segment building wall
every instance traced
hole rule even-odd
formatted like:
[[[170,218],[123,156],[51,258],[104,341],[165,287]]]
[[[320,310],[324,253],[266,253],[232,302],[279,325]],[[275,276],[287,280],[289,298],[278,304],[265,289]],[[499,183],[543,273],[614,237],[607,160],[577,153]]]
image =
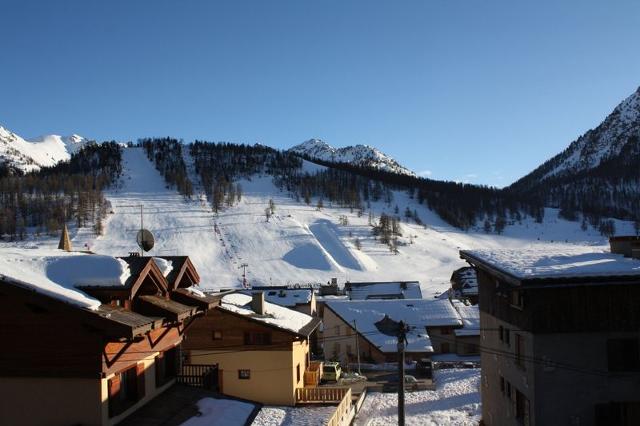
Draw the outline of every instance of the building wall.
[[[175,383],[175,379],[170,381],[159,387],[156,387],[156,379],[155,358],[160,352],[156,352],[136,363],[128,365],[127,367],[140,363],[144,363],[145,396],[135,404],[122,413],[113,417],[109,418],[109,408],[108,381],[114,376],[114,372],[106,377],[100,380],[101,410],[101,420],[103,425],[114,425],[118,423],[164,391]]]
[[[304,367],[302,348],[298,345],[290,350],[275,351],[271,350],[263,351],[258,350],[235,352],[215,352],[204,350],[188,350],[188,357],[197,360],[197,363],[208,364],[218,364],[219,370],[219,380],[221,384],[221,393],[227,395],[273,405],[284,405],[293,406],[295,402],[295,368],[294,359]],[[250,379],[239,379],[238,374],[241,369],[250,369]]]
[[[343,319],[338,316],[329,308],[325,306],[323,318],[323,332],[321,342],[323,346],[324,355],[326,360],[338,361],[345,366],[349,363],[350,358],[356,355],[356,335],[355,330],[352,325],[347,324]],[[361,339],[358,342],[362,356],[381,359],[380,362],[384,362],[384,357],[377,348],[372,347],[367,340]]]
[[[573,371],[551,365],[541,365],[535,371],[535,399],[536,403],[535,412],[539,424],[559,423],[564,424],[578,424],[582,426],[595,426],[595,405],[614,402],[632,401],[640,406],[640,372],[626,372],[597,374],[608,370],[607,347],[607,340],[611,338],[640,338],[640,332],[632,333],[581,333],[537,335],[535,339],[535,354],[537,358],[551,360],[574,367],[580,371]],[[575,350],[581,347],[585,350]],[[562,400],[562,405],[556,402]],[[547,407],[553,407],[552,411]]]
[[[427,332],[431,341],[432,346],[435,353],[456,353],[456,340],[453,327],[427,327]]]
[[[456,336],[455,338],[456,342],[455,347],[456,354],[461,356],[472,355],[476,355],[480,354],[480,347],[479,349],[480,341],[480,336]]]
[[[480,343],[484,349],[481,353],[481,376],[482,418],[487,426],[519,426],[523,424],[516,418],[515,405],[515,390],[521,392],[529,401],[531,408],[536,404],[534,391],[535,377],[534,368],[535,364],[526,361],[523,368],[516,363],[515,356],[515,350],[516,334],[523,336],[525,344],[524,358],[531,359],[534,355],[534,344],[533,335],[516,329],[511,325],[481,311],[480,319],[481,329]],[[509,330],[509,344],[500,340],[499,331],[501,326]],[[501,391],[500,376],[507,382],[511,385],[511,394]],[[530,412],[530,425],[536,424],[536,413]]]
[[[101,388],[101,381],[98,377],[94,379],[84,378],[51,378],[29,377],[1,377],[0,382],[0,422],[4,425],[45,426],[67,426],[72,424],[93,425],[102,425]]]

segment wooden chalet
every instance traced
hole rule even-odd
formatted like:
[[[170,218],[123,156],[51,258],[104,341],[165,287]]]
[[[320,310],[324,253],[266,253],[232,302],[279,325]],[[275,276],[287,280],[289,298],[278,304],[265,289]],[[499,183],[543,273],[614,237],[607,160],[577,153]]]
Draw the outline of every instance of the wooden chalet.
[[[90,308],[75,304],[40,289],[34,284],[0,275],[0,335],[5,345],[0,353],[0,423],[27,425],[109,425],[117,423],[173,384],[178,374],[180,358],[179,346],[185,333],[197,318],[219,304],[219,299],[190,289],[200,278],[187,256],[163,258],[172,263],[173,269],[165,277],[152,257],[120,257],[129,266],[130,276],[122,286],[75,285],[80,290],[101,302]]]

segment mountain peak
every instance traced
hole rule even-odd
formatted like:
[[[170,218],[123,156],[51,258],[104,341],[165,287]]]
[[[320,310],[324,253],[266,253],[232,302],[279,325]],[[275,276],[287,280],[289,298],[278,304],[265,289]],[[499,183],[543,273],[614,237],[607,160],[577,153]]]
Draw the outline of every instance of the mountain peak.
[[[396,160],[375,148],[368,145],[360,144],[339,148],[335,148],[319,138],[313,138],[291,148],[289,151],[297,154],[306,156],[313,159],[338,163],[347,163],[358,166],[371,168],[394,173],[415,176],[415,173],[399,164]]]

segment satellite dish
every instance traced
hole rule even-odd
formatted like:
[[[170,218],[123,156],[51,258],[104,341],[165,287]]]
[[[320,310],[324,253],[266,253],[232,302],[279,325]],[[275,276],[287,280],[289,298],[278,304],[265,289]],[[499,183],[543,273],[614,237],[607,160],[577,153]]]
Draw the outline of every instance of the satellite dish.
[[[136,240],[138,245],[143,251],[147,252],[151,250],[154,246],[154,238],[151,232],[146,229],[142,229],[137,232]]]

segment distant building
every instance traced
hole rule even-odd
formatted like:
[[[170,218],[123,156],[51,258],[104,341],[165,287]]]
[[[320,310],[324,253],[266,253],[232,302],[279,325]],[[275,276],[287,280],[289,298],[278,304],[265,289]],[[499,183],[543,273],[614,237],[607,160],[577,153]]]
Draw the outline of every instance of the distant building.
[[[315,293],[313,288],[307,288],[284,286],[264,286],[258,287],[254,286],[251,290],[243,291],[246,294],[251,294],[256,291],[260,291],[264,293],[265,300],[270,303],[282,306],[313,316],[317,314],[316,298]]]
[[[380,300],[387,299],[421,299],[422,295],[419,281],[400,281],[398,282],[345,282],[345,292],[350,300],[369,300],[376,299]]]
[[[456,341],[455,350],[456,354],[461,356],[476,355],[480,355],[480,319],[478,305],[468,305],[459,300],[452,299],[451,302],[458,313],[463,323],[463,327],[454,329],[455,341]]]
[[[85,254],[66,254],[61,256],[40,256],[30,265],[33,255],[23,259],[25,281],[0,274],[0,332],[4,346],[0,354],[0,423],[8,425],[112,425],[119,422],[172,385],[179,373],[180,346],[185,326],[197,316],[218,304],[218,299],[203,295],[192,287],[200,280],[187,257],[175,258],[175,269],[169,260],[146,257],[117,258]],[[177,271],[176,280],[169,282],[165,276]],[[156,261],[166,267],[161,270]]]
[[[611,241],[615,253],[589,252],[584,249],[509,251],[460,251],[461,257],[473,265],[478,274],[481,335],[481,386],[483,421],[485,425],[542,425],[561,424],[587,426],[640,425],[640,260],[630,259],[617,252],[620,246]]]
[[[451,285],[451,297],[456,299],[467,300],[473,305],[478,304],[478,283],[475,269],[472,267],[464,267],[454,271],[450,279]]]
[[[360,350],[361,361],[375,363],[393,362],[397,360],[397,336],[388,325],[393,322],[403,321],[411,327],[407,337],[406,358],[410,360],[418,360],[429,356],[434,353],[455,353],[456,345],[455,330],[463,327],[463,322],[459,314],[448,299],[437,300],[433,299],[397,299],[391,300],[326,301],[323,318],[323,335],[325,359],[339,361],[344,363],[356,361],[357,356],[356,347]]]
[[[317,372],[317,366],[311,362],[309,337],[320,325],[320,319],[265,301],[264,292],[256,292],[251,295],[235,293],[224,296],[220,305],[195,322],[189,329],[183,347],[187,362],[195,364],[218,364],[219,390],[224,394],[267,404],[292,406],[296,404],[297,391],[314,380],[309,378]]]

